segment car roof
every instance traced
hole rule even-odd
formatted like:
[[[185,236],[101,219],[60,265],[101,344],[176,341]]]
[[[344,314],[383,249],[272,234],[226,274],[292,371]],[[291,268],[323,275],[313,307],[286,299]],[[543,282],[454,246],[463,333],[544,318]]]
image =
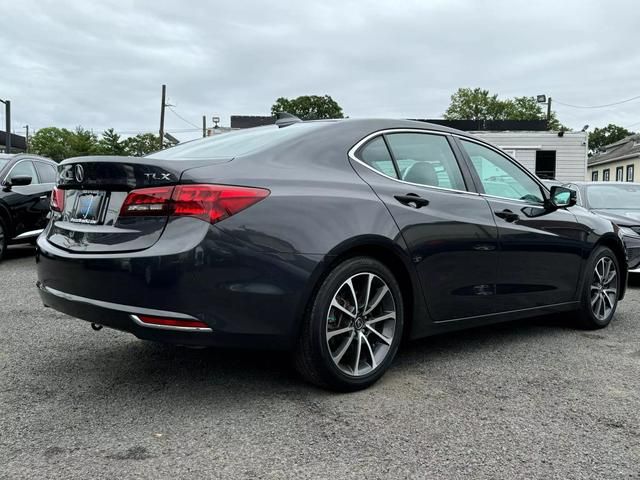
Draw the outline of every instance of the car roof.
[[[23,153],[16,154],[2,154],[5,155],[0,158],[8,158],[17,161],[23,159],[34,159],[39,161],[43,161],[49,163],[56,164],[56,162],[46,157],[41,156],[33,154]]]
[[[640,186],[640,183],[636,182],[612,181],[605,181],[607,182],[602,181],[598,182],[599,181],[568,181],[564,184],[574,184],[580,186],[603,185],[631,185]]]

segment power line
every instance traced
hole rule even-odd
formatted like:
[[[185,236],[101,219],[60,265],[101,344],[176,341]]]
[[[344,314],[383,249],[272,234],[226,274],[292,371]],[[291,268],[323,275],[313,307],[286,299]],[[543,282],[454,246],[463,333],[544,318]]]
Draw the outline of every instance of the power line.
[[[603,108],[622,104],[636,100],[640,99],[640,95],[628,99],[620,101],[607,104],[586,106],[582,105],[576,105],[564,103],[554,99],[556,103],[561,105],[573,108],[588,109]]]
[[[194,124],[177,113],[171,106],[167,105],[167,108],[175,115],[186,123],[200,130],[201,128]]]

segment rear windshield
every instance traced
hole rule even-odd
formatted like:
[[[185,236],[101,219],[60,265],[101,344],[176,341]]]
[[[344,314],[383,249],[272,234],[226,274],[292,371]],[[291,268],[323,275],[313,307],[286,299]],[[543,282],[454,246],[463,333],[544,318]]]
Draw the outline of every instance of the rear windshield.
[[[591,185],[587,187],[587,195],[589,207],[593,209],[640,209],[640,185],[631,184],[629,185]]]
[[[302,135],[313,129],[327,124],[320,122],[303,122],[280,128],[274,125],[221,134],[188,142],[148,155],[147,158],[153,158],[173,160],[224,158],[240,156]]]

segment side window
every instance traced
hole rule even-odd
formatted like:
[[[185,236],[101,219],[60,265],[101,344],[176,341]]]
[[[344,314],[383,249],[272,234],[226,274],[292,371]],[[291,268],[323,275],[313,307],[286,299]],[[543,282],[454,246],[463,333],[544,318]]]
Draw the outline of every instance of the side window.
[[[386,135],[387,140],[396,162],[401,180],[422,185],[439,187],[460,190],[466,190],[462,174],[446,137],[439,135],[416,133],[395,133]]]
[[[544,197],[540,186],[511,160],[488,148],[470,141],[462,140],[461,142],[471,161],[479,177],[486,194],[499,197],[538,203],[543,203]]]
[[[392,159],[382,136],[378,136],[364,145],[356,156],[365,163],[376,170],[386,175],[394,178],[398,178]]]
[[[23,160],[19,162],[14,166],[10,172],[8,177],[9,179],[16,176],[26,175],[32,177],[32,184],[36,184],[39,183],[37,175],[32,162]]]
[[[40,183],[55,183],[56,181],[57,173],[55,167],[49,164],[41,162],[34,162],[40,179]]]

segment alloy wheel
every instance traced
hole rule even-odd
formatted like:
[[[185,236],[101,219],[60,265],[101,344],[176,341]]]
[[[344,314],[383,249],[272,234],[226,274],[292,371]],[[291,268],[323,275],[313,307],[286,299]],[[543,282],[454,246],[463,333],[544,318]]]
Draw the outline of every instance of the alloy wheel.
[[[597,261],[594,271],[593,279],[590,290],[591,294],[591,308],[594,315],[598,320],[603,321],[609,317],[617,302],[617,270],[614,262],[609,256],[604,256]]]
[[[386,282],[376,274],[368,272],[354,274],[340,286],[334,295],[328,311],[326,325],[326,339],[330,354],[335,365],[344,373],[351,376],[359,377],[370,374],[383,362],[390,350],[396,330],[396,307],[393,295]]]

